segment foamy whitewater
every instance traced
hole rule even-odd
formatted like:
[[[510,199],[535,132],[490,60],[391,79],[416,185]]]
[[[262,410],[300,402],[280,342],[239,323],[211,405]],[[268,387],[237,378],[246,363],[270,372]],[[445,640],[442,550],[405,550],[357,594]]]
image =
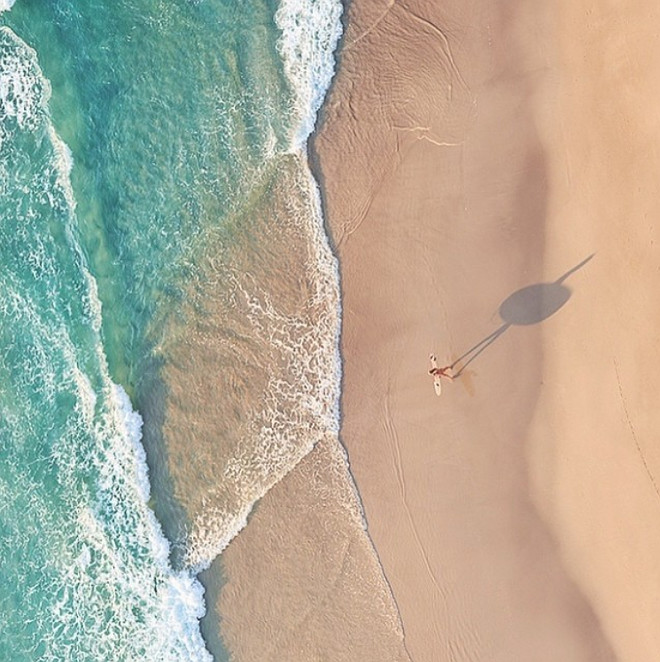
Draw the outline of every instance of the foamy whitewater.
[[[140,442],[141,418],[132,409],[124,390],[109,379],[99,336],[98,313],[100,309],[80,247],[75,242],[65,151],[50,124],[47,107],[50,89],[37,64],[36,55],[10,29],[0,28],[0,100],[3,213],[2,234],[2,385],[0,425],[4,462],[0,488],[2,495],[3,636],[0,642],[1,659],[77,660],[82,659],[210,659],[196,625],[204,611],[201,587],[189,574],[173,572],[168,563],[168,545],[148,504],[149,490],[146,463]]]
[[[337,435],[339,382],[337,266],[323,231],[319,194],[306,163],[305,144],[333,72],[342,5],[336,0],[247,2],[239,10],[214,1],[182,4],[153,0],[100,5],[61,0],[38,4],[2,2],[0,8],[0,145],[0,453],[0,581],[0,660],[211,660],[198,626],[205,611],[202,588],[193,574],[210,562],[242,527],[253,504],[327,434]],[[257,390],[235,381],[205,410],[202,393],[178,388],[186,377],[176,371],[189,359],[193,375],[230,375],[247,361],[272,361],[269,380]],[[292,286],[275,282],[280,258],[296,275]],[[195,461],[205,449],[202,440],[215,452],[208,477]],[[275,248],[290,233],[292,257]],[[230,416],[213,419],[223,396]],[[222,351],[206,354],[217,338]]]

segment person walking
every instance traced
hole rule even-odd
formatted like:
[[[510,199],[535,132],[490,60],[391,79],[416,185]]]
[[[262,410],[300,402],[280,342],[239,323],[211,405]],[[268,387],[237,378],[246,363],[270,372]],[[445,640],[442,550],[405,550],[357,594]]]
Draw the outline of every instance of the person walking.
[[[454,378],[452,372],[452,366],[450,365],[441,368],[437,366],[437,360],[435,354],[430,354],[431,367],[428,372],[434,377],[444,377],[452,381]]]

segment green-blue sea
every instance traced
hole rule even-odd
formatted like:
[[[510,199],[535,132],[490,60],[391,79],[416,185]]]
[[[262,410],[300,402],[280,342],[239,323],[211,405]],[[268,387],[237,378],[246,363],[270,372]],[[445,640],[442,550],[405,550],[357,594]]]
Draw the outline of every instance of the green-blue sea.
[[[339,322],[336,265],[325,238],[318,193],[307,164],[305,146],[334,70],[334,53],[341,28],[338,0],[0,0],[0,661],[155,661],[212,660],[199,626],[207,607],[197,576],[243,527],[253,506],[324,434],[336,434],[339,369],[337,342]]]

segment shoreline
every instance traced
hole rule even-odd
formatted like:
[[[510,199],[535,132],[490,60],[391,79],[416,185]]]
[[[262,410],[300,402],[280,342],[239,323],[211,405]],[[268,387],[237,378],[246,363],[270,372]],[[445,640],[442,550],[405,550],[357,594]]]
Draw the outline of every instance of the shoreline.
[[[219,654],[225,649],[242,660],[316,659],[320,655],[350,661],[359,649],[362,660],[376,662],[386,659],[396,662],[408,662],[398,610],[392,604],[392,593],[373,542],[368,535],[364,510],[354,478],[350,473],[347,452],[337,436],[341,420],[341,410],[337,402],[335,426],[255,504],[244,527],[207,569],[197,576],[206,591],[207,616],[202,620],[202,631],[212,653]],[[267,631],[259,635],[245,624],[256,620],[266,624]],[[308,174],[321,202],[322,191],[307,160]],[[338,377],[343,375],[340,350],[336,345]],[[375,641],[364,641],[364,632],[373,633]],[[307,627],[314,617],[320,619],[316,627]],[[320,231],[327,230],[322,217]]]
[[[208,569],[197,575],[206,590],[207,617],[201,622],[204,639],[213,653],[228,651],[243,661],[292,659],[309,660],[328,655],[337,660],[353,660],[357,653],[366,661],[410,662],[410,655],[406,650],[400,615],[375,546],[368,533],[365,511],[354,477],[351,473],[347,451],[338,436],[342,423],[341,392],[343,382],[341,274],[338,257],[326,219],[322,172],[314,167],[311,145],[322,121],[325,105],[337,75],[347,16],[345,10],[341,17],[343,30],[335,52],[335,72],[324,101],[316,116],[315,126],[302,151],[320,213],[320,231],[334,260],[338,293],[338,331],[335,352],[337,375],[336,429],[309,452],[255,504],[246,525]],[[298,629],[310,619],[309,613],[301,624],[287,614],[300,602],[319,612],[320,621],[315,629],[306,627],[302,636]],[[329,603],[315,605],[315,594],[327,583],[327,575],[336,575]],[[266,622],[268,631],[277,622],[278,633],[265,638],[246,628],[246,621]],[[289,577],[295,584],[295,598],[280,596],[281,586]],[[294,529],[287,542],[273,539],[272,530]],[[346,554],[349,549],[352,567],[346,568]],[[370,632],[376,641],[365,641],[364,632]],[[281,605],[282,611],[271,613],[273,603]],[[299,512],[299,500],[305,505],[303,512]],[[274,559],[273,548],[279,548]]]
[[[338,306],[339,331],[336,352],[339,374],[338,380],[339,398],[337,409],[337,442],[343,454],[349,482],[357,503],[362,520],[364,532],[388,590],[398,618],[402,635],[402,645],[408,659],[412,659],[406,646],[405,629],[396,597],[388,578],[377,548],[370,534],[367,516],[362,497],[352,470],[348,450],[342,439],[344,409],[342,404],[344,388],[344,360],[341,348],[344,328],[342,272],[341,260],[333,232],[328,219],[328,205],[325,193],[325,176],[315,144],[319,136],[323,132],[326,119],[327,106],[332,96],[335,85],[342,69],[342,62],[344,43],[347,36],[349,9],[357,0],[350,0],[343,2],[344,9],[341,16],[342,31],[334,53],[335,63],[335,72],[328,87],[324,100],[317,113],[314,127],[306,142],[304,151],[310,175],[318,193],[321,213],[322,226],[329,248],[337,266]]]
[[[650,445],[658,419],[648,407],[660,390],[653,362],[640,364],[638,354],[652,355],[659,345],[646,321],[659,280],[660,240],[646,213],[659,207],[652,192],[660,161],[637,127],[660,133],[632,85],[621,92],[616,67],[602,69],[597,53],[610,36],[612,21],[628,21],[640,31],[653,29],[629,9],[603,10],[602,25],[566,1],[551,14],[524,0],[513,5],[451,2],[441,8],[422,0],[401,5],[355,0],[346,7],[336,73],[308,144],[307,161],[320,193],[324,228],[339,268],[341,318],[339,439],[324,440],[260,500],[247,526],[221,556],[226,583],[214,597],[223,639],[241,662],[288,659],[383,660],[426,662],[461,659],[597,662],[637,659],[660,647],[655,627],[660,608],[654,593],[660,532],[655,523],[660,456]],[[448,363],[469,349],[458,378],[438,399],[426,372],[429,350]],[[637,72],[645,58],[623,38],[607,54],[613,63],[626,51],[625,71]],[[649,162],[628,157],[627,144],[637,145]],[[594,112],[611,103],[613,113]],[[360,508],[369,530],[361,531]],[[357,495],[345,491],[352,479]]]

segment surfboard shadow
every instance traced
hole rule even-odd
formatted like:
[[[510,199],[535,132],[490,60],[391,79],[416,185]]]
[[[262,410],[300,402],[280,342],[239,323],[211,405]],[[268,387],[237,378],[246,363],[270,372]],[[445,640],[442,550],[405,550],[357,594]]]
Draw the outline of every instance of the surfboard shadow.
[[[474,360],[512,326],[524,326],[540,323],[558,311],[570,298],[572,291],[563,283],[566,279],[585,265],[594,257],[593,253],[552,283],[540,283],[528,286],[516,291],[504,300],[499,307],[498,312],[503,324],[465,352],[450,365],[452,369],[460,365],[459,370],[454,373],[454,377],[459,377]]]

